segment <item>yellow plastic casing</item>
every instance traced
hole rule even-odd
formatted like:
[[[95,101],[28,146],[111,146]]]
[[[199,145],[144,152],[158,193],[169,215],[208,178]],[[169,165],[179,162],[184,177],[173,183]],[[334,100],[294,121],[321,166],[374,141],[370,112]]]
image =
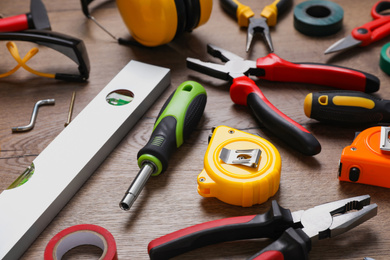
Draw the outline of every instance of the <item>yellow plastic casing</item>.
[[[249,25],[249,18],[254,16],[254,13],[250,7],[242,4],[237,0],[232,0],[233,2],[237,4],[237,8],[236,13],[237,21],[240,27],[248,27]]]
[[[279,0],[275,0],[273,3],[267,6],[262,10],[261,15],[267,19],[267,22],[268,26],[275,26],[277,22],[277,18],[278,12],[277,4],[281,1]]]
[[[173,40],[176,34],[177,27],[178,23],[183,23],[187,21],[178,21],[177,10],[174,0],[116,0],[119,11],[124,22],[130,33],[135,40],[145,46],[153,47],[165,44]],[[210,16],[212,8],[212,0],[200,0],[201,13],[198,26],[207,22]]]
[[[213,2],[212,0],[199,0],[200,4],[200,17],[199,22],[197,27],[198,27],[206,23],[209,19],[211,15],[212,10]]]
[[[117,0],[116,2],[122,18],[130,33],[135,40],[145,46],[156,46],[164,44],[171,41],[175,35],[178,21],[176,7],[174,0],[141,0],[143,1],[135,0]]]
[[[281,172],[281,158],[277,149],[268,141],[258,136],[254,135],[225,126],[219,126],[214,131],[204,158],[204,169],[198,176],[198,193],[204,197],[214,197],[226,203],[239,206],[247,207],[265,202],[277,192],[279,187]],[[226,164],[219,158],[222,148],[234,150],[251,149],[261,149],[261,154],[260,161],[257,167],[255,168],[237,164]]]

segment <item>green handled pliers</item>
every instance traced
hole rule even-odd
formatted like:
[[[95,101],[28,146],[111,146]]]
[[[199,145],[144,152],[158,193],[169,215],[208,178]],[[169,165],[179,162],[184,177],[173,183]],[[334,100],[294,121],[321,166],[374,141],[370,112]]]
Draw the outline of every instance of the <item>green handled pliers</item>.
[[[250,7],[242,4],[237,0],[221,0],[221,4],[224,10],[231,15],[236,17],[238,22],[239,26],[248,28],[247,34],[246,51],[248,52],[251,46],[252,41],[254,33],[261,33],[271,52],[274,52],[274,50],[269,30],[269,26],[275,26],[277,22],[277,18],[279,14],[280,14],[290,7],[292,3],[292,0],[276,0],[271,4],[267,6],[262,10],[261,14],[261,18],[255,18],[254,13]]]

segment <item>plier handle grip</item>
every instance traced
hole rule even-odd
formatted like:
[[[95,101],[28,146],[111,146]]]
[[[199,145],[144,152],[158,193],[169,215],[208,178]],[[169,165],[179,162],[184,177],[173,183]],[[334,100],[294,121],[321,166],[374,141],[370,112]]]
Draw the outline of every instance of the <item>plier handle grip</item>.
[[[359,225],[377,214],[377,204],[370,204],[370,195],[363,195],[324,204],[305,210],[293,212],[278,205],[277,201],[272,201],[272,206],[270,210],[263,214],[235,217],[216,220],[196,225],[165,235],[150,242],[148,246],[148,251],[151,260],[167,259],[197,248],[216,243],[246,239],[261,238],[269,238],[277,240],[248,259],[275,260],[285,260],[308,259],[308,254],[313,244],[320,240],[337,236]]]
[[[255,61],[249,60],[245,60],[239,56],[216,46],[209,44],[207,48],[208,53],[226,63],[220,64],[205,62],[192,58],[187,58],[187,65],[189,68],[207,75],[232,82],[230,89],[230,95],[233,102],[240,105],[245,105],[249,107],[260,122],[267,128],[288,144],[305,155],[313,155],[318,154],[321,150],[320,142],[305,128],[284,114],[271,104],[253,80],[247,77],[251,75],[267,80],[274,81],[316,84],[352,90],[358,90],[366,92],[376,92],[379,88],[379,79],[371,74],[347,68],[323,64],[305,63],[292,63],[282,59],[273,52],[264,57],[260,58]]]
[[[220,0],[222,7],[227,13],[236,18],[238,23],[240,27],[248,27],[247,36],[246,50],[248,53],[255,33],[261,33],[271,52],[274,52],[274,50],[269,30],[269,26],[275,26],[277,22],[277,17],[282,13],[288,9],[292,4],[292,0],[275,0],[272,4],[268,5],[264,8],[260,14],[262,18],[255,18],[253,10],[248,6],[241,3],[237,0]]]

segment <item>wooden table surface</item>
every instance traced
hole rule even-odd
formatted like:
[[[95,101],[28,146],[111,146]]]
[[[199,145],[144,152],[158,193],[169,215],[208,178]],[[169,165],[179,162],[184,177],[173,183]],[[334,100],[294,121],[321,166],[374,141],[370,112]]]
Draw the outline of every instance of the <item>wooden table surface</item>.
[[[23,255],[22,259],[42,259],[46,245],[53,236],[67,227],[85,223],[99,225],[109,230],[116,239],[119,259],[148,259],[147,246],[150,241],[165,234],[199,223],[223,218],[264,213],[270,208],[271,200],[277,200],[280,205],[293,211],[312,207],[318,204],[360,195],[369,194],[373,203],[378,203],[378,215],[343,235],[323,241],[313,246],[309,259],[362,259],[368,257],[388,260],[390,239],[390,194],[388,189],[360,184],[342,183],[337,179],[340,156],[343,148],[351,144],[355,133],[369,126],[345,127],[320,123],[305,116],[303,110],[303,100],[308,93],[327,90],[331,88],[316,85],[268,82],[260,80],[255,81],[269,100],[284,113],[311,131],[323,145],[321,153],[312,157],[302,155],[289,147],[258,123],[247,107],[235,106],[229,97],[229,83],[192,71],[186,67],[185,57],[213,60],[206,52],[206,44],[211,43],[249,59],[255,59],[266,55],[268,51],[262,40],[257,40],[250,53],[245,53],[246,29],[240,28],[222,9],[218,1],[214,1],[211,18],[208,23],[166,45],[154,48],[129,47],[119,45],[92,22],[83,17],[79,0],[55,1],[43,0],[48,12],[52,30],[80,38],[85,42],[91,64],[91,74],[87,83],[64,82],[38,77],[21,69],[9,77],[0,80],[0,192],[6,189],[64,128],[72,92],[77,92],[73,118],[93,99],[130,60],[134,60],[170,68],[172,75],[170,86],[53,220]],[[224,125],[258,135],[273,143],[281,154],[282,162],[282,174],[279,191],[265,203],[246,208],[226,204],[215,198],[204,198],[197,194],[197,177],[203,168],[203,161],[212,127]],[[122,211],[117,205],[139,170],[136,161],[136,154],[149,138],[156,118],[161,107],[170,94],[183,82],[189,80],[195,80],[204,86],[209,97],[204,115],[191,137],[172,158],[167,172],[150,180],[129,212]],[[277,26],[271,30],[275,52],[282,58],[292,62],[317,62],[349,67],[376,75],[381,81],[381,87],[376,96],[390,100],[390,79],[378,66],[381,47],[390,39],[384,39],[364,48],[357,48],[340,54],[324,56],[323,51],[336,41],[348,35],[353,28],[371,20],[370,10],[375,1],[338,0],[344,11],[343,28],[336,34],[325,37],[308,37],[295,30],[293,24],[293,7],[279,20]],[[225,243],[209,246],[179,256],[175,259],[245,259],[261,249],[269,240],[260,239]],[[107,2],[93,12],[96,19],[118,37],[130,37],[123,23],[114,2]],[[11,127],[28,124],[34,103],[40,99],[55,98],[56,105],[40,108],[36,124],[32,131],[15,134],[11,132]],[[30,0],[1,0],[0,11],[4,17],[28,12]],[[98,258],[100,251],[91,246],[85,246],[68,253],[63,259],[85,259]],[[7,71],[15,65],[3,42],[0,50],[1,58],[1,71]],[[57,66],[57,60],[43,53],[33,58],[40,66]],[[251,6],[258,16],[263,6],[273,1],[241,1]],[[304,1],[296,0],[294,6]],[[95,131],[91,125],[91,135]]]

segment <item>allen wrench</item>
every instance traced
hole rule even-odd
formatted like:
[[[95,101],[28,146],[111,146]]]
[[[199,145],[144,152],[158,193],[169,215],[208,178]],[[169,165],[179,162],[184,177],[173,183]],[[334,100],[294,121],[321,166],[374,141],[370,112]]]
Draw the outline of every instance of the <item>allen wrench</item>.
[[[41,100],[37,102],[36,103],[34,106],[30,121],[31,122],[27,125],[25,126],[14,127],[12,128],[12,132],[23,132],[31,130],[34,126],[38,112],[38,108],[43,105],[54,105],[55,103],[55,99],[44,99],[46,100]]]

